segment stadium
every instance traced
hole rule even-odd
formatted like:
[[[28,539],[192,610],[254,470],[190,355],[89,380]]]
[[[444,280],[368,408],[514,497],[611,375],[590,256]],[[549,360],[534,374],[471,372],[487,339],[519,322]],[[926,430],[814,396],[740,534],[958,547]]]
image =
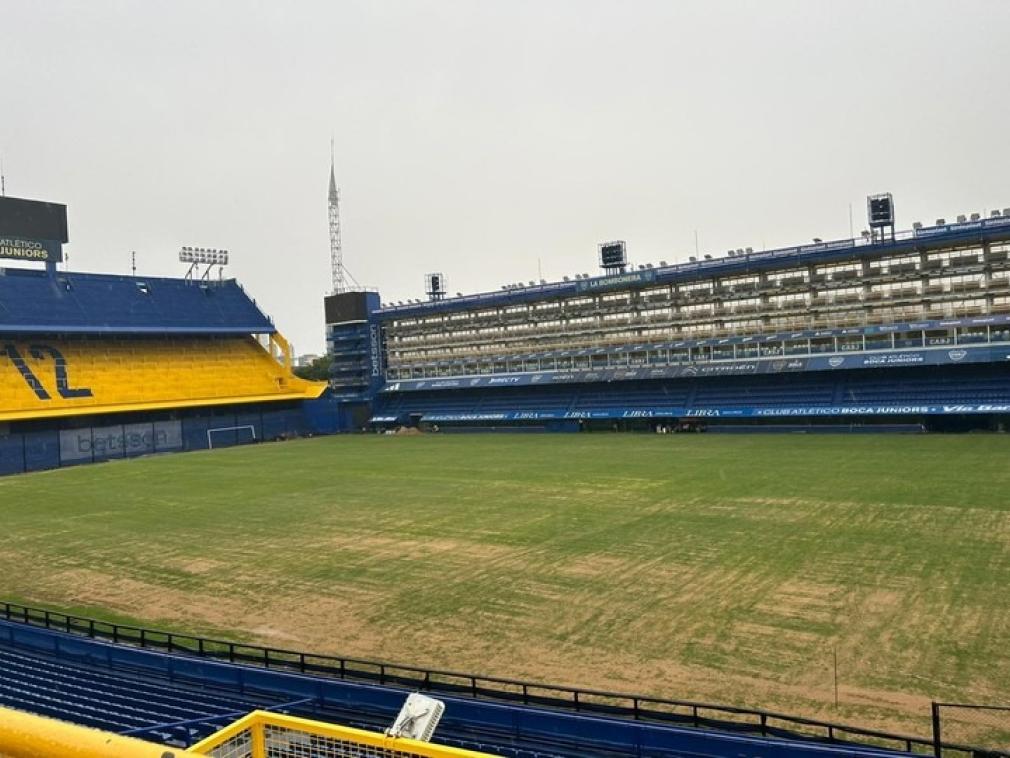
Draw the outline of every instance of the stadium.
[[[67,209],[59,204],[0,197],[1,254],[45,268],[6,267],[0,276],[0,329],[4,333],[0,418],[0,473],[0,495],[10,542],[0,562],[0,752],[7,755],[426,756],[787,756],[1008,755],[1005,583],[1010,575],[1000,538],[1005,470],[987,450],[1004,447],[1003,435],[935,435],[930,432],[1003,431],[1010,415],[1010,211],[894,231],[893,200],[887,194],[868,199],[870,231],[856,239],[631,268],[623,242],[600,244],[601,273],[448,298],[441,273],[427,277],[428,301],[383,305],[380,294],[337,285],[324,304],[332,380],[314,383],[295,376],[288,342],[236,280],[222,278],[227,252],[182,247],[179,279],[61,271]],[[434,697],[438,710],[410,711],[411,692]],[[908,657],[917,647],[957,651],[949,656]],[[654,432],[721,432],[666,439]],[[800,437],[733,433],[814,432]],[[941,577],[922,594],[920,576]]]

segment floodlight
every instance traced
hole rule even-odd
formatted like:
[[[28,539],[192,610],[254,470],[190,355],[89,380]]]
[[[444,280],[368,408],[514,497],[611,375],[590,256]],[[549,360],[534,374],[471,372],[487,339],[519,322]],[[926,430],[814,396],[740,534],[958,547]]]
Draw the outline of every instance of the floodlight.
[[[616,271],[623,271],[627,265],[626,242],[618,240],[598,243],[599,259],[600,266],[608,273]]]
[[[867,196],[867,208],[868,222],[871,228],[893,227],[895,220],[893,196],[889,193],[884,193],[876,195]]]

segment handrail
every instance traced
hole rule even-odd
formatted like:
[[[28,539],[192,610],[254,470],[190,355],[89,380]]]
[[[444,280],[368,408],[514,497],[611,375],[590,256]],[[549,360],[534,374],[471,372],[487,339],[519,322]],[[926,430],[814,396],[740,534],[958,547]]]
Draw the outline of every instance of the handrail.
[[[914,748],[933,750],[933,739],[882,731],[760,709],[534,682],[348,657],[317,654],[195,636],[116,623],[8,602],[0,602],[0,619],[96,639],[241,664],[333,677],[340,679],[408,687],[419,690],[611,716],[773,736],[868,744],[915,752]],[[945,744],[946,749],[968,752],[972,749],[963,745]]]
[[[12,709],[0,708],[0,754],[12,758],[27,758],[67,756],[77,758],[195,758],[205,755],[202,751],[171,748],[131,737],[102,731]]]
[[[227,745],[229,741],[244,733],[249,736],[252,758],[265,758],[270,755],[266,728],[327,740],[345,742],[368,749],[367,755],[413,758],[492,758],[489,754],[401,737],[393,737],[385,734],[258,710],[197,743],[192,749],[213,756],[216,749]],[[364,754],[354,750],[353,755]]]

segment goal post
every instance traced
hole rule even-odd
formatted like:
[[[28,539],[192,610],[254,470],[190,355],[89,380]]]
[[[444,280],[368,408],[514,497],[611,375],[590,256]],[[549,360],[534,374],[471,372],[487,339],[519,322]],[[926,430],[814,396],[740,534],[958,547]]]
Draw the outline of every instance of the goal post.
[[[237,432],[244,430],[248,430],[250,438],[248,441],[256,441],[257,437],[254,425],[244,425],[210,428],[207,431],[208,449],[214,449],[214,434],[219,434],[228,432],[232,432],[236,433],[236,444],[239,443]]]

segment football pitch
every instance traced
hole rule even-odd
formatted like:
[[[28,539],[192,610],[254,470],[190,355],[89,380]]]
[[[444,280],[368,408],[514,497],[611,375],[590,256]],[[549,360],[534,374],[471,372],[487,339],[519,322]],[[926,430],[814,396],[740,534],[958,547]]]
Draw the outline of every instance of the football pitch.
[[[582,435],[458,435],[333,437],[126,461],[0,479],[0,597],[99,617],[277,646],[500,676],[765,708],[922,734],[927,733],[929,699],[1007,703],[1010,691],[1010,436],[761,436],[586,434]],[[834,705],[834,659],[837,654],[839,706]]]

